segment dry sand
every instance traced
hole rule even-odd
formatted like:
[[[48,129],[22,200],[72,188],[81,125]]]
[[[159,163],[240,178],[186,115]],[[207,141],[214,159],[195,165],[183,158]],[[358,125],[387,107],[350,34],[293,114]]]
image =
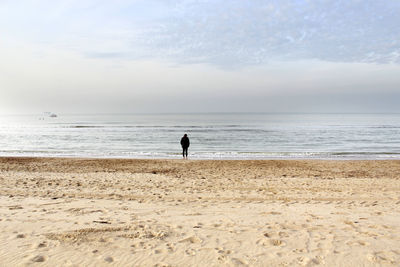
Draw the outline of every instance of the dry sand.
[[[302,160],[218,161],[79,159],[31,158],[0,158],[0,266],[36,265],[41,266],[285,266],[373,266],[400,265],[400,161],[334,161]]]

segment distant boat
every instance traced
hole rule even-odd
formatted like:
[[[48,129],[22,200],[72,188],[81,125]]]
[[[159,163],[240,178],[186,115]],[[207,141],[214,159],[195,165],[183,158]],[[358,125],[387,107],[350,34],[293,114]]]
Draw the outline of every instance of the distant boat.
[[[59,117],[54,113],[48,112],[44,112],[44,115],[49,117],[54,118]]]

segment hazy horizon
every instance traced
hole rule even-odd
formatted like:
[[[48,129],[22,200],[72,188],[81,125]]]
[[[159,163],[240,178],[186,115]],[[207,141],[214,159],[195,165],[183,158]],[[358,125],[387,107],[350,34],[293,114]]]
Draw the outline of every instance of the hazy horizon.
[[[40,118],[45,118],[49,115],[46,114],[54,114],[58,116],[105,116],[109,115],[114,116],[137,116],[144,115],[142,116],[151,115],[216,115],[232,115],[236,114],[249,115],[255,114],[253,115],[393,115],[400,114],[400,112],[393,111],[393,112],[386,111],[356,112],[296,112],[298,111],[286,112],[275,111],[269,112],[258,112],[236,111],[228,112],[230,111],[212,112],[178,112],[124,112],[110,112],[106,113],[98,112],[77,112],[79,113],[63,112],[59,113],[50,111],[45,111],[41,112],[19,113],[0,113],[0,116],[7,117],[7,116],[14,117],[22,116],[23,117],[34,116]]]
[[[0,29],[2,33],[0,46],[0,114],[28,114],[49,111],[57,113],[189,113],[219,112],[360,113],[400,113],[400,40],[400,2],[343,0],[313,1],[300,0],[232,1],[177,0],[93,1],[6,1],[0,1]]]

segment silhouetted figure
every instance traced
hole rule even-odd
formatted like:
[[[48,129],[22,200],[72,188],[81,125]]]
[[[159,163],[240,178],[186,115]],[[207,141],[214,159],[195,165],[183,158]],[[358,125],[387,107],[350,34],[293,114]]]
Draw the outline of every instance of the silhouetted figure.
[[[181,142],[180,143],[182,147],[183,151],[183,158],[186,158],[187,160],[188,153],[188,149],[190,145],[190,142],[188,137],[187,134],[183,134],[185,135],[181,138]]]

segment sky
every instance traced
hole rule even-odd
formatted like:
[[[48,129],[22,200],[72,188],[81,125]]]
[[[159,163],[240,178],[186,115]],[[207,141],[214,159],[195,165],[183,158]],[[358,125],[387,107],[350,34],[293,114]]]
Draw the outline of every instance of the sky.
[[[163,113],[214,112],[400,112],[400,1],[394,0],[176,0],[117,0],[113,1],[89,0],[29,0],[0,0],[0,113],[35,113],[47,111],[58,113]]]

